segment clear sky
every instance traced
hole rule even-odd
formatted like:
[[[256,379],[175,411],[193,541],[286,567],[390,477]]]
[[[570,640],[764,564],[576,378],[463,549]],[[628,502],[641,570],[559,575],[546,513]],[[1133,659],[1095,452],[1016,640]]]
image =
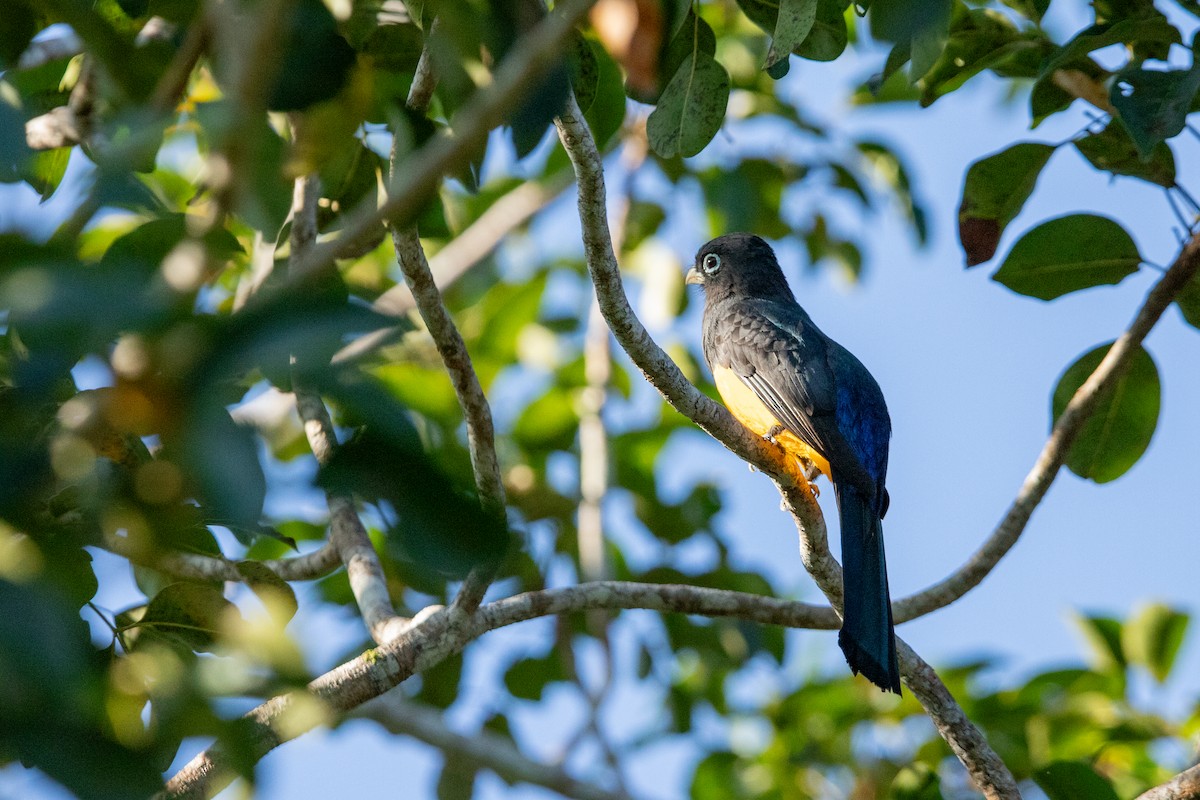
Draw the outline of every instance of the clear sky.
[[[1007,230],[996,262],[965,272],[954,229],[963,173],[970,162],[1022,138],[1056,143],[1071,136],[1087,121],[1078,107],[1029,133],[1026,99],[1004,104],[1000,84],[984,76],[926,110],[902,107],[847,111],[844,90],[878,67],[878,60],[858,58],[825,65],[794,61],[786,86],[827,121],[888,141],[905,157],[930,213],[931,244],[920,251],[891,212],[860,222],[867,255],[864,280],[852,286],[831,270],[808,273],[795,258],[783,264],[799,299],[822,329],[858,355],[881,383],[894,424],[889,480],[892,503],[885,525],[892,592],[897,598],[921,589],[958,567],[991,532],[1036,458],[1048,432],[1050,395],[1060,373],[1082,353],[1117,336],[1127,325],[1158,274],[1148,266],[1116,287],[1097,288],[1048,303],[1015,295],[988,278],[1018,235],[1048,218],[1083,211],[1106,214],[1128,226],[1145,258],[1168,265],[1177,250],[1177,224],[1162,193],[1136,181],[1094,173],[1071,147],[1061,148],[1043,174],[1032,200]],[[1162,412],[1154,439],[1142,460],[1120,480],[1101,487],[1063,471],[1016,546],[982,585],[954,605],[898,629],[901,636],[936,666],[990,653],[1002,659],[1001,681],[1083,658],[1084,643],[1069,619],[1079,609],[1125,616],[1142,601],[1159,600],[1196,610],[1200,531],[1193,509],[1200,435],[1194,412],[1200,405],[1200,334],[1171,309],[1146,342],[1163,379]],[[383,737],[361,721],[289,743],[267,757],[260,768],[262,798],[338,797],[376,791],[432,798],[436,758],[409,742]],[[816,601],[820,594],[801,568],[793,529],[770,482],[698,434],[677,440],[662,478],[668,490],[707,478],[725,489],[721,531],[743,565],[766,571],[790,595]],[[486,675],[522,651],[540,653],[547,643],[545,621],[494,633],[468,657],[474,700],[456,708],[450,719],[469,724],[489,702]],[[681,796],[698,750],[685,743],[666,741],[632,762],[631,788],[637,797],[660,799]],[[582,712],[576,701],[551,693],[548,713],[522,712],[516,724],[535,756],[554,757],[564,738],[555,736]],[[1168,689],[1138,686],[1144,696],[1175,714],[1187,712],[1181,701],[1200,695],[1200,635],[1192,631]],[[298,637],[321,636],[328,659],[361,638],[361,626],[348,614],[301,612]],[[631,687],[618,693],[605,718],[622,739],[643,728],[658,711],[656,698]],[[792,668],[845,669],[831,633],[793,633],[802,653]],[[0,771],[0,798],[53,798],[61,793],[10,768]],[[1173,141],[1182,183],[1198,195],[1200,186],[1191,182],[1200,147],[1187,133]],[[704,234],[676,228],[664,240],[682,262],[690,261]],[[699,296],[686,317],[657,337],[699,340]],[[531,798],[554,796],[542,790],[521,786],[505,796]],[[485,777],[485,798],[504,794],[503,783]],[[1078,19],[1048,21],[1060,31],[1078,29]],[[761,686],[742,687],[748,697],[772,689],[766,677]],[[637,627],[640,616],[625,614],[621,626]],[[701,725],[704,737],[723,735],[717,727]],[[832,491],[821,498],[832,513]]]

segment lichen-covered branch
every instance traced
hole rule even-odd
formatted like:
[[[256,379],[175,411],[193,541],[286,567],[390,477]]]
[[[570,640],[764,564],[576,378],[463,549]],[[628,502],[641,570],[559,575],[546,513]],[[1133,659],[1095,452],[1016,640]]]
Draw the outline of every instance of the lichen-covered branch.
[[[557,123],[561,140],[576,169],[579,188],[579,211],[587,260],[602,311],[618,341],[649,380],[671,404],[743,458],[760,467],[775,480],[797,524],[804,562],[834,607],[839,609],[842,597],[840,568],[829,553],[825,529],[821,513],[798,471],[740,424],[724,409],[698,392],[653,340],[632,311],[623,288],[608,229],[602,160],[578,106],[572,101]],[[917,669],[918,664],[910,658],[901,664],[902,677],[919,700],[939,700],[924,707],[980,788],[991,789],[988,798],[1020,798],[1014,779],[975,727],[966,717],[932,670]],[[762,463],[765,454],[772,456]]]
[[[392,232],[397,260],[421,316],[433,340],[449,376],[465,419],[470,457],[480,502],[485,512],[500,520],[505,520],[506,497],[495,446],[494,425],[490,407],[462,337],[444,304],[421,244],[416,223],[393,227]],[[454,602],[468,613],[478,607],[495,572],[495,565],[480,565],[469,573]],[[411,110],[423,111],[435,82],[426,45],[407,101]],[[392,179],[397,175],[397,154],[394,146],[391,156]]]
[[[340,715],[386,692],[419,671],[430,668],[488,631],[538,617],[582,612],[594,609],[642,609],[740,619],[800,628],[827,628],[827,609],[814,605],[737,592],[682,585],[599,582],[563,588],[525,593],[484,605],[469,614],[460,607],[438,608],[423,619],[420,614],[403,634],[310,682],[306,692],[295,692],[270,699],[247,714],[244,750],[237,755],[238,763],[258,760],[270,750],[322,723],[321,714],[294,713],[297,708],[312,710],[311,700],[317,699],[332,716]],[[196,756],[168,782],[164,798],[200,798],[215,795],[236,777],[229,765],[230,756],[217,744]]]
[[[238,570],[238,562],[226,558],[179,552],[143,552],[135,547],[122,536],[110,536],[100,545],[105,549],[134,563],[151,568],[169,575],[198,580],[213,580],[241,582],[248,578]],[[315,580],[333,572],[341,563],[335,548],[328,542],[319,548],[308,553],[287,558],[257,562],[285,581]]]
[[[389,641],[408,627],[409,621],[397,614],[391,600],[382,564],[357,511],[352,497],[342,492],[328,491],[326,496],[330,514],[330,539],[346,569],[351,589],[364,621],[374,640],[379,643]],[[328,464],[337,447],[335,429],[324,402],[318,393],[304,385],[302,376],[297,369],[293,377],[297,408],[311,449],[319,464]],[[290,242],[292,261],[301,257],[314,245],[318,235],[317,212],[321,181],[314,174],[296,179]]]
[[[443,751],[494,772],[509,783],[520,782],[541,786],[566,797],[578,800],[627,800],[628,794],[609,791],[573,778],[564,768],[535,761],[520,752],[510,740],[483,729],[469,736],[454,732],[446,724],[442,714],[435,710],[406,700],[395,692],[390,692],[361,706],[355,715],[376,721],[390,732],[414,737]]]
[[[523,225],[548,204],[574,183],[567,171],[555,175],[543,183],[533,181],[522,183],[492,203],[479,217],[428,259],[429,269],[439,290],[443,292],[478,265],[497,248],[504,238]],[[347,345],[334,356],[333,363],[342,364],[362,357],[394,340],[400,329],[392,327],[366,333]],[[375,311],[394,317],[403,317],[415,308],[415,302],[407,283],[399,283],[379,296],[371,305]]]
[[[1062,466],[1076,438],[1104,395],[1124,374],[1141,343],[1175,298],[1200,270],[1200,236],[1194,235],[1185,245],[1173,263],[1152,288],[1129,327],[1115,342],[1094,372],[1075,393],[1056,422],[1046,443],[1005,515],[992,534],[961,568],[938,583],[894,604],[896,622],[913,619],[950,604],[981,582],[1019,539],[1033,512],[1044,497]]]
[[[1138,796],[1135,800],[1195,800],[1200,797],[1200,765],[1196,765],[1182,772],[1169,781],[1165,783],[1150,789]]]

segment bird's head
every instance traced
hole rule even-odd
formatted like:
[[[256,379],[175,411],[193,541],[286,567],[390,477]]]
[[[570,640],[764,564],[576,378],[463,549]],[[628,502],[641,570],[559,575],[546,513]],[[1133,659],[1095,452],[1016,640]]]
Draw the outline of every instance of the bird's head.
[[[709,300],[730,294],[767,299],[794,298],[772,249],[763,239],[753,234],[733,233],[711,240],[698,251],[694,264],[687,274],[685,283],[702,285]]]

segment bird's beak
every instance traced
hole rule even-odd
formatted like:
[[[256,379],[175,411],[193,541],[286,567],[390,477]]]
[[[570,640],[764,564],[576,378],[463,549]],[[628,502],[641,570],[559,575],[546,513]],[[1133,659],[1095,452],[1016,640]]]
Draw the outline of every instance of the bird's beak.
[[[705,282],[703,274],[694,267],[688,270],[685,279],[685,284],[690,285],[703,285]]]

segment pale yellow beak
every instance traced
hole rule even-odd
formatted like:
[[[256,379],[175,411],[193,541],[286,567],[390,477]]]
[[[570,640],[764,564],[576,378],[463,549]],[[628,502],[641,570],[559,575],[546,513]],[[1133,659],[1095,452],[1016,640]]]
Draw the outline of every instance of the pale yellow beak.
[[[703,274],[694,267],[688,270],[685,279],[685,284],[692,285],[703,285],[705,282]]]

